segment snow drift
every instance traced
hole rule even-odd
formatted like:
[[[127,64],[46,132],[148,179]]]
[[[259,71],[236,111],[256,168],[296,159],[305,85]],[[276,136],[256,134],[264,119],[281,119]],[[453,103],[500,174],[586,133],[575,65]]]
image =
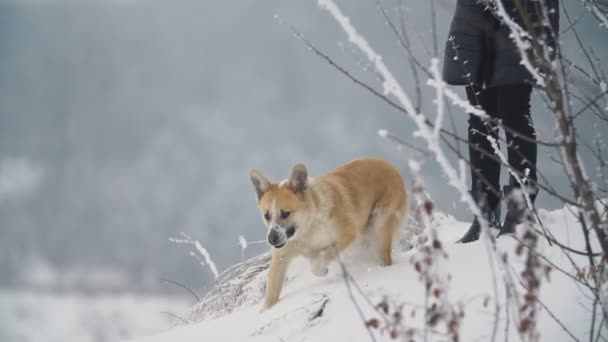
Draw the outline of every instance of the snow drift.
[[[405,231],[394,249],[394,266],[379,267],[374,259],[370,259],[365,246],[355,245],[341,257],[344,263],[332,262],[328,276],[320,278],[310,274],[309,267],[304,260],[297,260],[291,265],[287,281],[278,304],[269,310],[261,310],[268,257],[267,253],[225,271],[219,278],[218,285],[192,311],[189,317],[191,324],[178,327],[157,335],[135,340],[139,342],[202,341],[360,341],[380,340],[392,340],[391,332],[401,340],[408,336],[415,340],[447,340],[441,331],[426,330],[424,325],[426,289],[411,261],[421,247],[428,243],[425,234],[415,234]],[[507,293],[499,269],[492,262],[483,243],[479,241],[465,245],[453,243],[468,229],[468,223],[459,222],[450,217],[434,215],[437,235],[448,257],[441,263],[449,280],[449,300],[464,313],[458,328],[461,341],[487,341],[496,333],[496,340],[520,340],[517,322],[508,314]],[[590,340],[588,335],[592,304],[588,291],[571,278],[577,274],[569,258],[582,264],[587,256],[567,255],[558,247],[549,245],[545,239],[540,238],[538,251],[553,265],[549,278],[541,284],[537,327],[542,341]],[[539,217],[554,236],[572,248],[583,250],[584,241],[574,214],[568,207],[551,212],[540,210]],[[512,274],[519,275],[523,269],[523,259],[515,252],[518,242],[513,236],[506,236],[496,240],[499,255],[508,258]],[[399,318],[399,327],[394,328],[379,314],[381,310]],[[601,333],[608,338],[608,333],[605,328]]]

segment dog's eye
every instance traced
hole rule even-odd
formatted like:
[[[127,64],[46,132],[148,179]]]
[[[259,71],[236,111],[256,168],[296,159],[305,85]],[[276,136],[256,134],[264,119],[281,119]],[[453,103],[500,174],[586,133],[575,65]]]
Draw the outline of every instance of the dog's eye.
[[[270,213],[268,212],[270,211],[266,211],[264,215],[264,217],[266,221],[270,221],[271,217]]]
[[[289,211],[287,211],[281,210],[281,218],[284,219],[288,218],[290,216],[291,212]]]

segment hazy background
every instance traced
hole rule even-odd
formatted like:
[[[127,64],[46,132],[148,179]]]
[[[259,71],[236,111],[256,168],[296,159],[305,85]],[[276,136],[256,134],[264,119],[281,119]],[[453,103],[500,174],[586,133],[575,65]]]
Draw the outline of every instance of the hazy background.
[[[285,179],[293,163],[304,162],[312,174],[325,172],[355,157],[370,156],[384,158],[399,166],[407,180],[406,159],[414,154],[378,138],[377,129],[386,128],[418,145],[421,141],[411,137],[413,123],[333,70],[295,38],[281,20],[296,26],[316,45],[356,75],[377,85],[364,57],[352,49],[333,20],[312,1],[203,1],[5,1],[0,2],[0,290],[0,330],[1,341],[92,340],[101,341],[159,330],[167,318],[158,312],[183,309],[190,298],[181,298],[185,291],[162,283],[161,277],[181,282],[203,293],[212,278],[190,255],[188,246],[172,244],[169,239],[185,232],[206,246],[221,270],[240,260],[239,234],[250,240],[264,240],[264,228],[257,212],[248,172],[254,166],[274,180]],[[366,35],[409,90],[413,90],[408,64],[400,47],[371,0],[339,2],[354,24]],[[404,1],[406,21],[418,57],[427,62],[432,51],[429,1]],[[471,219],[430,159],[424,166],[427,187],[441,209],[463,219]],[[607,60],[608,50],[596,24],[576,1],[570,15],[581,19],[577,26],[600,59]],[[438,1],[437,16],[440,57],[455,1]],[[540,169],[564,192],[570,194],[561,168],[540,151]],[[553,137],[552,115],[536,102],[534,116],[541,137]],[[594,126],[591,114],[581,116],[579,124],[586,138],[608,133],[605,125]],[[64,328],[40,327],[33,336],[31,325],[73,315]],[[563,37],[566,53],[585,66],[570,34]],[[465,137],[466,114],[454,108],[458,131]],[[91,329],[78,320],[82,313],[96,311],[105,312],[91,318]],[[559,204],[542,194],[538,205],[549,209]],[[433,113],[429,90],[425,88],[424,112]],[[120,331],[109,333],[93,323],[101,320],[112,330],[122,321]],[[246,257],[268,249],[264,245],[249,246]],[[397,2],[387,1],[386,7],[394,15]]]

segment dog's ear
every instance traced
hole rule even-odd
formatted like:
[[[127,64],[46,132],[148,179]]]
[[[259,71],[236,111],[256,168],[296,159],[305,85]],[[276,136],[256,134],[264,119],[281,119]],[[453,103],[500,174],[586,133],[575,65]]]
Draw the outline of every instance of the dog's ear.
[[[258,200],[262,197],[264,193],[270,189],[270,183],[259,171],[255,169],[251,169],[250,172],[250,176],[251,180],[256,192]]]
[[[306,189],[308,185],[308,175],[306,167],[302,164],[296,164],[292,169],[289,179],[289,187],[296,193],[303,193]]]

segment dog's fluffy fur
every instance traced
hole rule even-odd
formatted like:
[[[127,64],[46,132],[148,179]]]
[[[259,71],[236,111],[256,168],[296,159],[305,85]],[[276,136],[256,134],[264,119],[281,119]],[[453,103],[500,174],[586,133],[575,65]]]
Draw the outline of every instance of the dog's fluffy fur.
[[[289,263],[295,256],[304,256],[310,260],[312,273],[319,276],[327,275],[327,264],[360,236],[370,237],[383,266],[391,265],[391,244],[396,228],[404,226],[407,220],[408,200],[402,179],[397,169],[383,160],[367,158],[352,161],[328,173],[310,179],[304,165],[298,164],[294,166],[288,179],[279,183],[272,183],[254,168],[249,173],[257,195],[257,205],[268,230],[267,238],[272,247],[272,258],[268,275],[264,307],[269,308],[278,301]]]

